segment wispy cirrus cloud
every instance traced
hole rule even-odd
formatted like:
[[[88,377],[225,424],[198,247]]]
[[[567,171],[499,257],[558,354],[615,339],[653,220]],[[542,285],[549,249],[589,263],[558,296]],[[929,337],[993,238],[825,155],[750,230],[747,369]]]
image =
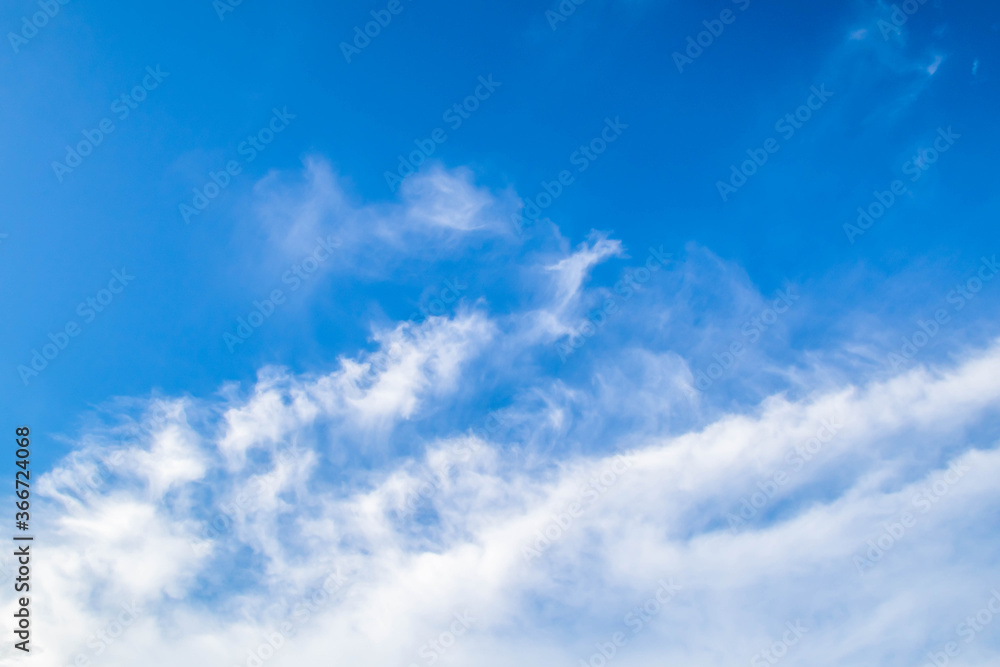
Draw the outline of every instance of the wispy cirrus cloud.
[[[378,344],[397,353],[374,379],[364,376],[365,354],[341,360],[329,375],[265,371],[248,393],[227,389],[217,399],[158,399],[134,403],[124,443],[120,431],[89,430],[81,440],[90,443],[63,466],[44,476],[46,548],[38,553],[39,600],[59,600],[39,616],[39,654],[60,665],[87,651],[87,637],[123,604],[136,604],[143,612],[125,634],[101,655],[106,664],[134,664],[136,654],[164,665],[182,655],[192,664],[245,663],[267,644],[267,664],[302,664],[331,655],[368,664],[422,664],[458,615],[475,620],[447,652],[449,658],[483,665],[566,663],[590,656],[603,634],[624,630],[632,643],[621,646],[616,662],[646,665],[650,659],[748,661],[794,622],[806,632],[794,647],[796,659],[854,664],[910,664],[986,593],[996,572],[989,516],[1000,500],[993,481],[1000,470],[1000,453],[983,430],[1000,395],[1000,344],[966,353],[961,362],[793,397],[774,395],[750,411],[723,414],[675,434],[653,419],[621,426],[621,407],[638,401],[645,414],[671,411],[670,403],[684,395],[697,402],[684,362],[661,365],[662,378],[652,374],[603,374],[599,383],[547,379],[544,374],[523,378],[556,403],[522,403],[515,418],[542,439],[561,439],[567,431],[552,427],[559,386],[584,408],[595,432],[603,422],[616,424],[616,435],[598,451],[518,456],[503,433],[483,439],[453,421],[454,435],[442,435],[440,413],[471,387],[463,380],[495,345],[499,322],[475,312],[410,324],[376,334]],[[856,566],[868,547],[905,510],[916,522],[865,568]],[[375,420],[384,439],[411,438],[409,448],[364,452],[348,446]],[[968,472],[926,512],[912,500],[954,465]],[[111,451],[123,452],[98,492],[80,493],[80,478]],[[655,615],[626,617],[666,579],[681,587]],[[560,295],[577,291],[584,269],[614,247],[580,249],[590,260],[567,270]],[[729,519],[746,499],[764,492],[768,501],[734,533]],[[422,494],[415,514],[406,503],[432,473],[436,488]],[[432,432],[407,431],[402,425],[433,421]],[[570,613],[574,622],[558,629],[551,620]],[[205,531],[212,520],[226,516],[224,530]],[[937,582],[915,592],[913,579]]]

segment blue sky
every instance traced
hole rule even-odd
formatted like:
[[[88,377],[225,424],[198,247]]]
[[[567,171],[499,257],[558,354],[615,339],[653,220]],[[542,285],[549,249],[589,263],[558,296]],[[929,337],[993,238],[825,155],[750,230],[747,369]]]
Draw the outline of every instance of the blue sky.
[[[392,607],[400,642],[364,652],[386,638],[377,621],[344,651],[371,664],[423,664],[418,639],[444,621],[406,602],[386,603],[410,576],[458,607],[461,588],[488,579],[478,603],[479,629],[444,659],[585,660],[632,605],[654,596],[656,556],[687,586],[671,599],[678,617],[702,618],[685,641],[658,615],[645,644],[614,659],[642,666],[656,654],[717,664],[707,646],[726,636],[717,659],[750,660],[783,623],[808,618],[815,641],[799,657],[828,655],[837,633],[848,637],[832,664],[916,664],[978,594],[1000,584],[990,552],[992,519],[964,527],[936,513],[917,528],[907,561],[866,580],[861,592],[840,599],[832,582],[859,574],[850,568],[854,548],[889,521],[893,503],[951,466],[974,461],[962,511],[982,516],[998,497],[976,476],[995,467],[998,9],[989,2],[7,3],[1,9],[0,396],[7,430],[29,423],[42,445],[33,453],[52,543],[95,559],[51,571],[102,586],[102,567],[125,567],[75,532],[97,516],[148,523],[149,538],[131,554],[151,558],[149,583],[129,578],[111,601],[81,589],[50,597],[52,617],[93,626],[121,599],[144,599],[143,632],[128,635],[129,646],[159,647],[173,629],[212,617],[211,660],[247,660],[238,650],[252,629],[281,626],[258,596],[305,594],[331,567],[350,571],[355,592],[310,621],[336,635],[362,616],[351,605]],[[532,574],[503,575],[493,544],[519,544],[520,530],[570,496],[576,475],[611,466],[622,451],[638,473],[635,484],[597,512],[584,512],[594,543],[565,539]],[[846,422],[823,466],[790,483],[739,532],[726,516],[775,474],[801,464],[781,448],[814,437],[812,422],[837,411]],[[826,522],[802,547],[799,586],[810,586],[828,606],[796,607],[791,587],[773,592],[774,622],[758,626],[752,613],[768,578],[769,544],[803,544],[794,535]],[[198,523],[210,523],[246,483],[276,478],[262,505],[208,539]],[[972,592],[928,591],[926,609],[906,618],[905,577],[947,571]],[[925,633],[877,642],[836,613],[893,620]],[[754,563],[742,580],[711,588],[726,563],[697,564],[720,544]],[[454,479],[390,522],[431,469],[455,466]],[[66,665],[87,644],[40,635],[38,642]],[[997,649],[984,634],[966,652],[967,664],[988,664]],[[305,659],[321,642],[303,639],[271,662]],[[83,498],[74,479],[96,468],[104,482]],[[815,555],[845,552],[846,575]],[[656,489],[657,474],[677,479],[676,496]],[[937,553],[932,529],[963,556]],[[450,567],[464,574],[444,584],[435,578]]]

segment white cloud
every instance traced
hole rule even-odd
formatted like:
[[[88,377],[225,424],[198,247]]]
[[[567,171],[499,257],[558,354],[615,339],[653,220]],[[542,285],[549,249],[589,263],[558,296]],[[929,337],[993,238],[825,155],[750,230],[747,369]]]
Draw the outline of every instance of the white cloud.
[[[666,435],[657,420],[638,420],[597,454],[521,459],[502,442],[463,437],[433,440],[404,458],[372,457],[373,466],[337,471],[336,442],[374,423],[428,418],[421,405],[448,404],[462,385],[468,361],[491,345],[494,326],[478,313],[378,333],[380,348],[393,351],[384,369],[361,381],[371,359],[343,360],[336,371],[316,378],[266,371],[248,397],[231,392],[222,407],[156,400],[143,421],[145,436],[123,448],[125,463],[88,494],[73,493],[94,458],[78,456],[46,477],[40,489],[53,500],[35,559],[38,611],[35,640],[44,664],[67,665],[80,652],[94,657],[85,640],[123,602],[141,604],[144,614],[101,659],[103,664],[172,664],[241,664],[275,631],[284,637],[266,665],[310,664],[331,656],[356,665],[426,665],[432,641],[468,612],[475,621],[441,659],[480,665],[577,663],[618,630],[630,637],[615,659],[618,664],[748,662],[795,621],[808,628],[793,655],[807,664],[908,664],[987,600],[998,579],[992,523],[1000,498],[995,482],[1000,456],[992,440],[975,438],[1000,396],[1000,343],[943,370],[920,369],[880,382],[835,388],[794,400],[777,394],[749,414],[731,414],[685,433]],[[655,374],[606,374],[597,385],[568,387],[599,421],[615,420],[632,399],[645,411],[667,413],[691,378],[684,365],[664,360]],[[684,588],[633,636],[625,616],[671,577]],[[861,574],[855,559],[907,510],[916,520]],[[912,499],[939,481],[950,464],[968,468],[926,512]],[[559,437],[550,403],[518,418],[533,421],[541,437]],[[567,264],[564,294],[578,289],[584,269]],[[190,424],[187,414],[221,414],[218,425]],[[763,499],[732,531],[727,516]],[[220,516],[222,528],[206,535],[204,526]],[[990,653],[985,637],[969,650]],[[587,247],[591,260],[609,254]],[[327,582],[328,592],[305,604]]]
[[[485,189],[476,187],[472,182],[472,175],[466,168],[449,173],[438,165],[406,179],[402,185],[401,192],[408,206],[407,211],[413,223],[427,226],[466,232],[484,229],[499,221],[487,219],[484,214],[493,202],[493,197]]]
[[[243,403],[230,407],[225,411],[223,433],[219,445],[221,452],[234,464],[241,462],[252,447],[275,446],[322,419],[344,421],[348,427],[362,428],[387,427],[398,421],[411,418],[424,398],[454,391],[463,364],[486,344],[492,336],[492,326],[481,314],[469,312],[452,319],[432,317],[420,324],[404,323],[389,331],[375,332],[375,340],[379,345],[379,352],[358,360],[342,358],[336,371],[303,381],[279,369],[270,368],[262,371],[250,397]]]
[[[327,161],[312,156],[306,160],[301,174],[271,173],[255,185],[254,211],[270,239],[269,247],[278,250],[267,260],[280,265],[299,260],[314,249],[317,238],[335,237],[340,253],[327,267],[381,278],[394,266],[406,259],[426,260],[458,255],[478,238],[491,237],[512,239],[509,219],[518,204],[510,193],[495,193],[474,183],[472,174],[467,168],[447,169],[434,163],[405,179],[400,190],[400,201],[386,204],[365,204],[351,193],[350,184],[338,175]]]

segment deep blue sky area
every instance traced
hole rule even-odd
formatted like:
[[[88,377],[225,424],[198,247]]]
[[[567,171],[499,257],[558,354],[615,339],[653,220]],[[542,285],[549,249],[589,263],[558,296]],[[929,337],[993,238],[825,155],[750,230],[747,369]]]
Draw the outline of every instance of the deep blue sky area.
[[[842,314],[855,306],[887,320],[905,320],[946,295],[950,281],[971,273],[982,255],[998,252],[996,173],[999,8],[993,3],[928,1],[896,32],[883,34],[878,21],[891,20],[891,6],[866,3],[586,1],[552,29],[545,2],[448,3],[431,0],[401,0],[402,10],[348,63],[340,47],[387,2],[277,3],[245,0],[221,18],[210,0],[175,3],[68,2],[24,43],[10,43],[25,17],[40,11],[37,2],[11,0],[0,7],[0,155],[1,310],[0,383],[4,430],[24,422],[49,435],[73,432],[81,412],[116,395],[211,394],[227,380],[247,382],[267,363],[312,370],[364,346],[373,319],[406,319],[426,290],[474,258],[426,271],[418,265],[399,266],[393,284],[364,272],[330,271],[296,298],[284,316],[231,354],[221,338],[282,273],[259,259],[274,240],[257,219],[255,185],[266,177],[294,185],[310,156],[329,161],[356,207],[398,202],[384,175],[439,126],[448,134],[431,157],[447,168],[468,167],[477,185],[534,198],[612,118],[628,127],[545,211],[573,247],[595,229],[610,231],[641,262],[648,246],[702,247],[744,270],[750,282],[765,296],[789,282],[812,288],[820,318],[790,340],[799,352],[830,343]],[[843,227],[897,178],[909,189],[870,230],[850,244]],[[178,208],[232,159],[242,170],[207,208],[186,225]],[[81,324],[81,332],[27,386],[17,370],[71,320]],[[60,182],[52,166],[107,117],[115,129]],[[724,202],[717,183],[773,137],[781,146]],[[735,19],[679,73],[674,55],[726,9]],[[90,323],[76,310],[124,268],[136,278]],[[937,138],[939,128],[962,135],[913,183],[904,165]],[[475,91],[482,76],[500,86],[454,131],[441,115]],[[783,138],[774,123],[807,102],[815,85],[833,93],[790,138]],[[269,124],[275,109],[295,116],[265,149],[246,162],[240,143]],[[112,105],[147,77],[147,67],[167,73],[123,119]],[[477,286],[497,308],[513,298],[502,274]],[[52,451],[37,456],[44,467],[63,447],[52,440]]]

